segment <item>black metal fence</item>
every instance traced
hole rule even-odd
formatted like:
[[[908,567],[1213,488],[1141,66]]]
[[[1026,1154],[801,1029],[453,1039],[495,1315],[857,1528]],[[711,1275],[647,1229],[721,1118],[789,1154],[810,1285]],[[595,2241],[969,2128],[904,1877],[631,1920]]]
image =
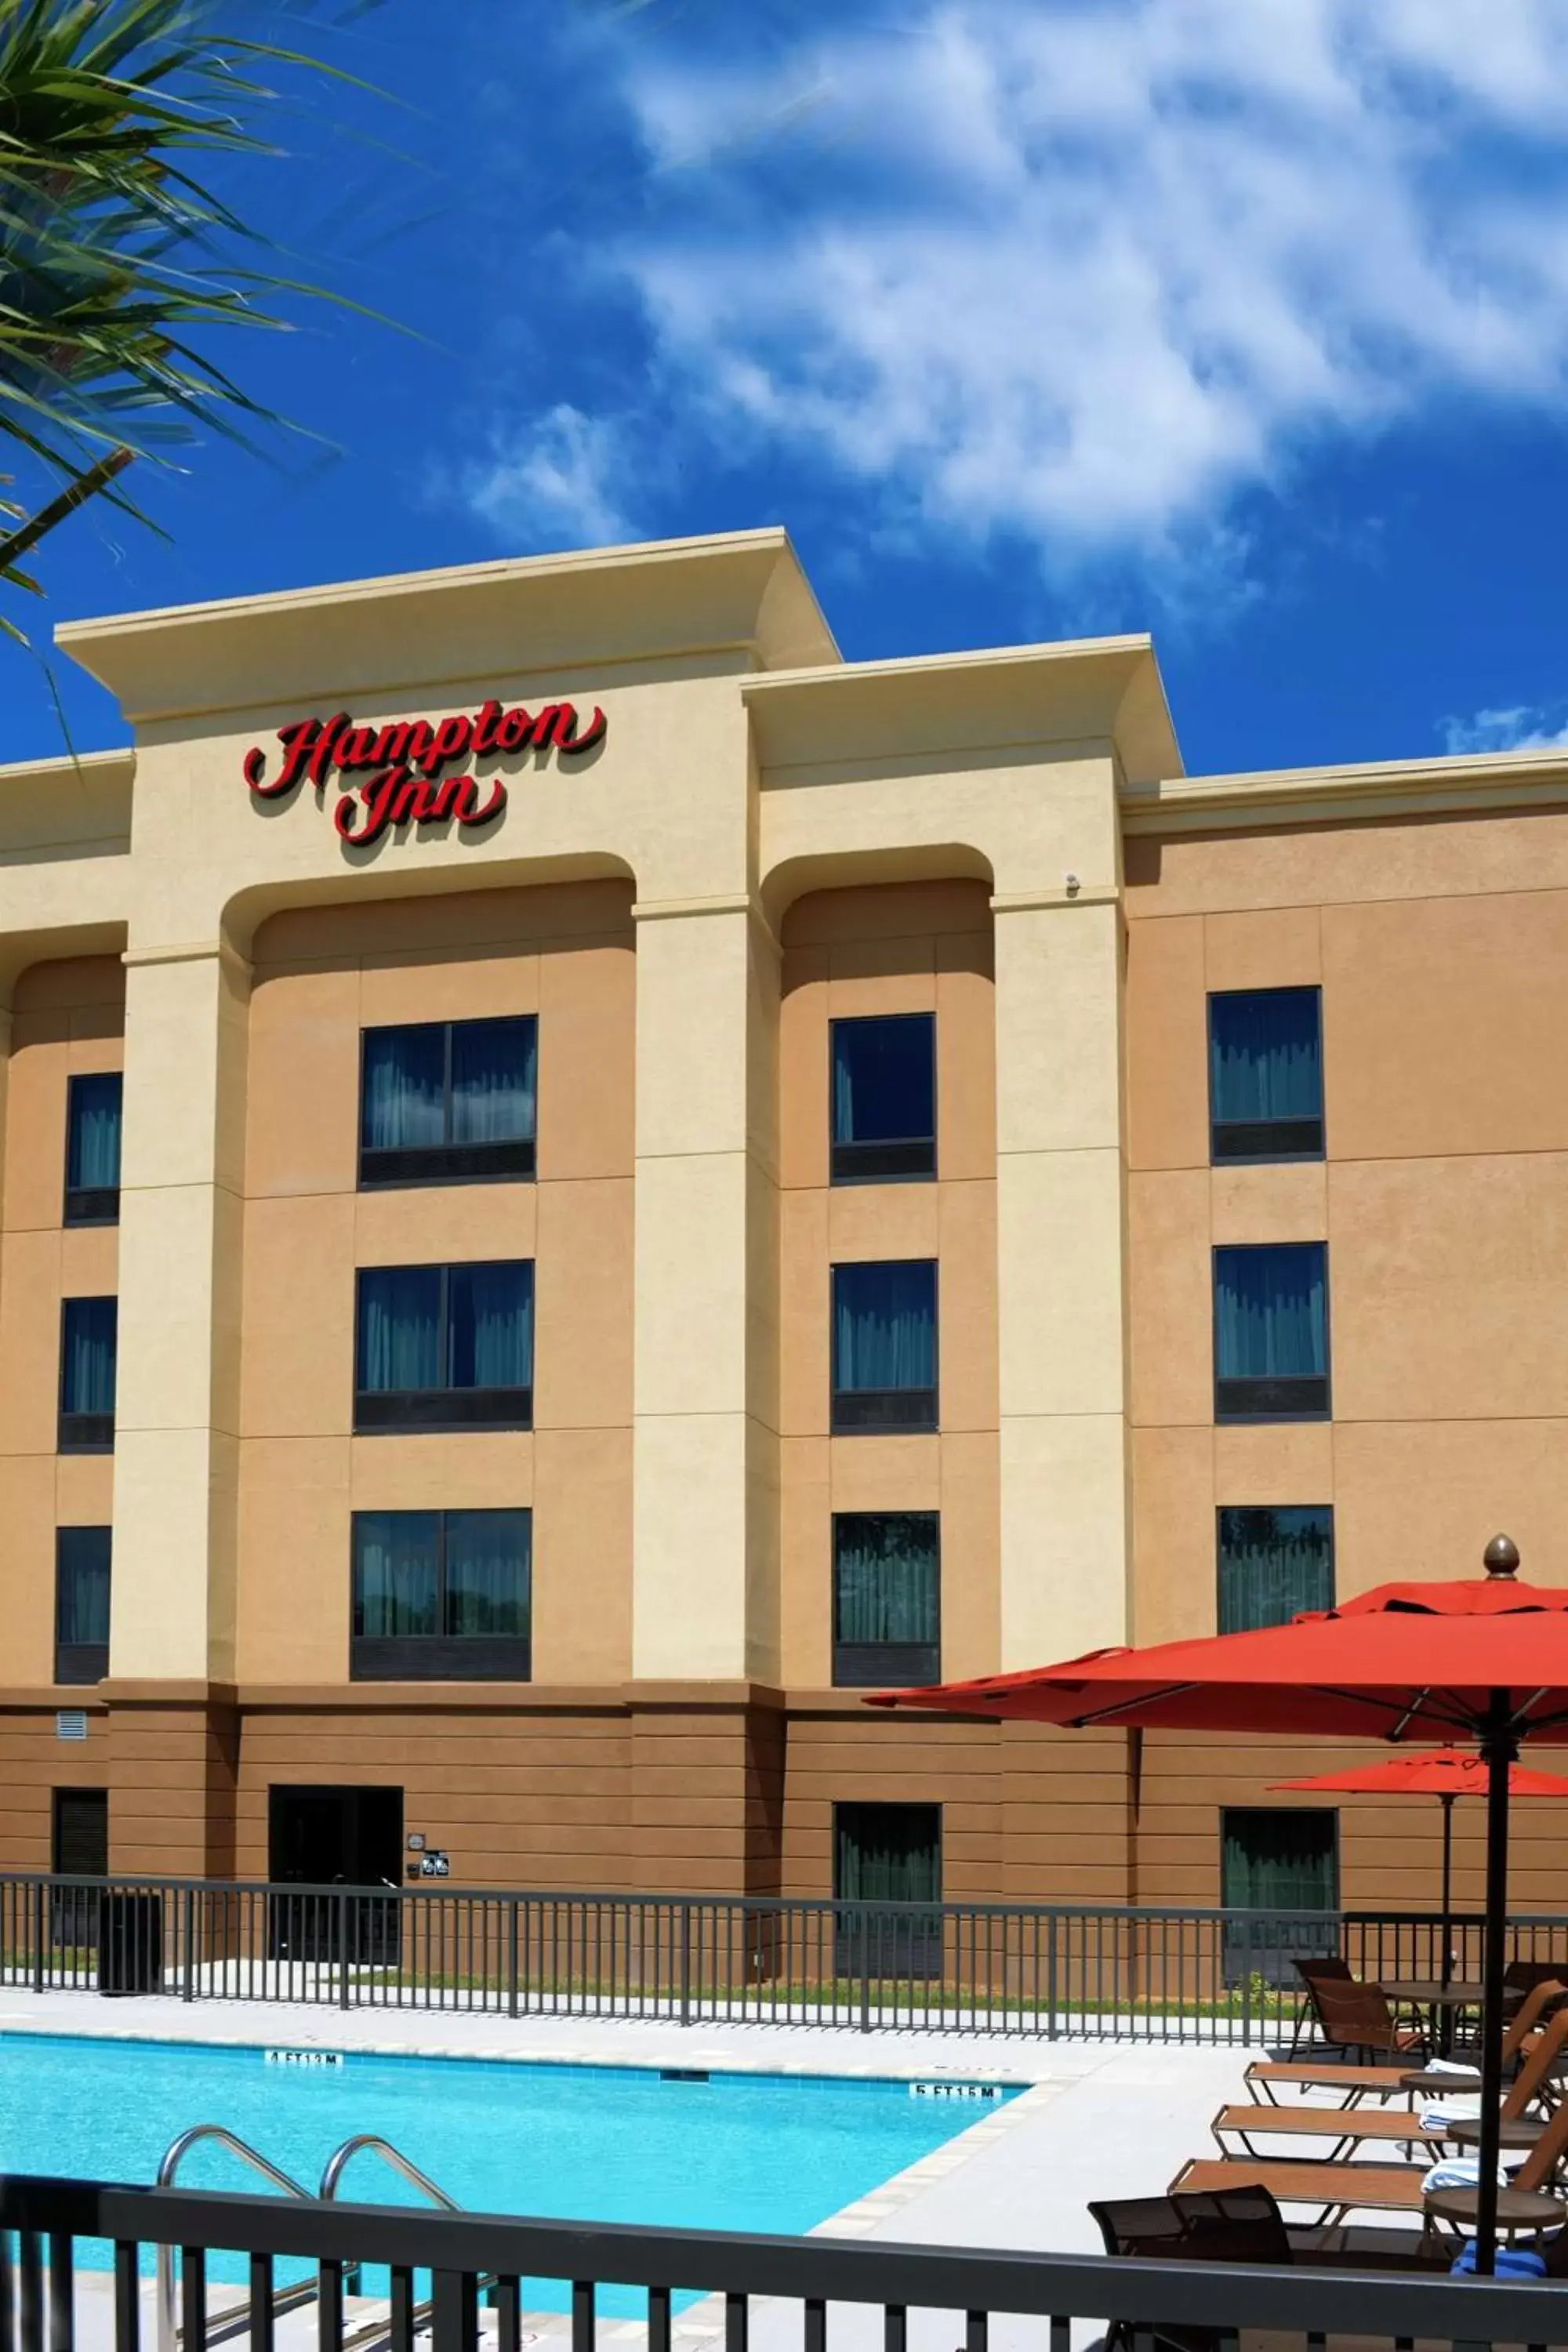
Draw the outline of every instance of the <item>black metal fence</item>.
[[[481,2305],[494,2309],[496,2352],[521,2352],[524,2317],[539,2309],[569,2309],[571,2352],[595,2352],[596,2309],[604,2288],[630,2289],[650,2352],[670,2352],[676,2326],[724,2341],[725,2352],[992,2352],[1005,2333],[1050,2352],[1104,2330],[1130,2352],[1234,2352],[1244,2332],[1267,2331],[1318,2352],[1331,2336],[1353,2336],[1359,2347],[1556,2346],[1568,2342],[1568,2302],[1560,2286],[1343,2271],[1151,2262],[558,2222],[123,2186],[16,2175],[0,2181],[0,2352],[71,2352],[79,2341],[137,2352],[158,2323],[150,2300],[150,2249],[162,2242],[180,2249],[178,2315],[182,2352],[203,2352],[213,2336],[246,2334],[255,2352],[269,2352],[283,2315],[315,2301],[319,2352],[367,2344],[408,2352],[426,2326],[431,2352],[479,2352]],[[354,2288],[381,2287],[374,2304]],[[237,2272],[237,2289],[214,2283]]]
[[[1305,2031],[1294,1958],[1334,1952],[1367,1979],[1427,1979],[1442,1974],[1442,1923],[1437,1914],[850,1903],[745,1898],[353,1888],[15,1875],[0,1877],[0,1980],[37,1989],[387,2008],[655,2018],[688,2024],[731,2021],[862,2027],[925,2024],[955,2032],[1245,2043]],[[1568,1916],[1521,1915],[1510,1923],[1512,1958],[1568,1963]],[[1479,1973],[1481,1921],[1468,1916],[1450,1922],[1449,1967],[1460,1979]]]

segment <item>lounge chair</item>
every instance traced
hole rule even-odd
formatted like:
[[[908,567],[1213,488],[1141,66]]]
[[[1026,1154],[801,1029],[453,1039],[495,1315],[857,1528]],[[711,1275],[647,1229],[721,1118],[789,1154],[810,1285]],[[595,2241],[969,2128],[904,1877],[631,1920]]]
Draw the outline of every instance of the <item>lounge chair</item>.
[[[1352,2212],[1381,2210],[1427,2218],[1424,2184],[1428,2166],[1302,2160],[1292,2158],[1227,2158],[1190,2160],[1170,2186],[1173,2196],[1194,2190],[1216,2192],[1266,2187],[1280,2204],[1300,2204],[1317,2208],[1319,2223],[1341,2222]],[[1511,2190],[1523,2193],[1541,2211],[1508,2228],[1540,2231],[1555,2220],[1568,2222],[1568,2209],[1549,2195],[1568,2153],[1568,2102],[1561,2103],[1512,2178]],[[1446,2201],[1464,2199],[1465,2191],[1442,2192]]]
[[[1568,1987],[1559,1976],[1542,1974],[1518,1993],[1504,2032],[1502,2049],[1505,2066],[1517,2056],[1527,2038],[1539,2023],[1568,2000]],[[1462,2056],[1475,2055],[1479,2046],[1472,2042],[1459,2046]]]
[[[1195,2192],[1090,2204],[1110,2256],[1166,2260],[1243,2261],[1303,2267],[1326,2265],[1391,2270],[1447,2269],[1447,2256],[1426,2247],[1408,2231],[1373,2228],[1345,2229],[1285,2223],[1276,2200],[1265,2189],[1246,2189],[1215,2193]]]
[[[1244,2081],[1250,2095],[1260,2105],[1280,2105],[1277,2093],[1282,2090],[1324,2090],[1337,2093],[1342,2109],[1358,2107],[1366,2099],[1403,2099],[1407,2094],[1412,2074],[1408,2063],[1382,2065],[1329,2062],[1259,2060],[1248,2065]],[[1464,2078],[1448,2078],[1462,2089]]]
[[[1256,2102],[1221,2108],[1211,2126],[1223,2149],[1228,2137],[1237,2138],[1247,2154],[1254,2156],[1253,2136],[1334,2143],[1321,2150],[1325,2160],[1339,2161],[1364,2145],[1399,2144],[1412,2158],[1424,2147],[1435,2157],[1446,2147],[1470,2145],[1474,2134],[1467,2126],[1425,2126],[1418,2107],[1328,2108],[1300,2104],[1281,2106]],[[1528,2052],[1501,2105],[1503,2125],[1520,2126],[1504,2145],[1529,2147],[1543,2126],[1543,2119],[1528,2120],[1531,2104],[1547,2095],[1568,2042],[1568,2009],[1560,2010],[1549,2024],[1531,2038]],[[1439,2077],[1449,2097],[1474,2096],[1474,2086],[1464,2077]]]

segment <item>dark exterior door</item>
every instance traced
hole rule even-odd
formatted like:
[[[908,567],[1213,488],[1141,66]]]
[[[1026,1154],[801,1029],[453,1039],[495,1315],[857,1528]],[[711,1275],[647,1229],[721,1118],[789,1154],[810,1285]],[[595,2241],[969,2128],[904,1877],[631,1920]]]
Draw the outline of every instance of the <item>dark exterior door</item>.
[[[335,1960],[341,1953],[346,1927],[348,1960],[373,1966],[395,1966],[399,1951],[399,1900],[356,1895],[345,1899],[331,1889],[398,1889],[403,1840],[403,1791],[399,1787],[275,1786],[269,1791],[269,1878],[274,1886],[300,1886],[300,1895],[274,1895],[270,1913],[270,1948],[274,1958]]]
[[[108,1796],[103,1790],[56,1789],[53,1799],[51,1870],[58,1876],[104,1878],[108,1870]],[[57,1947],[79,1948],[97,1946],[100,1892],[97,1888],[55,1887],[51,1892],[51,1940]]]
[[[926,1803],[841,1803],[835,1807],[835,1901],[844,1906],[836,1913],[837,1971],[841,1978],[895,1981],[939,1977],[942,1967],[942,1917],[940,1908],[914,1908],[942,1900],[941,1807]]]

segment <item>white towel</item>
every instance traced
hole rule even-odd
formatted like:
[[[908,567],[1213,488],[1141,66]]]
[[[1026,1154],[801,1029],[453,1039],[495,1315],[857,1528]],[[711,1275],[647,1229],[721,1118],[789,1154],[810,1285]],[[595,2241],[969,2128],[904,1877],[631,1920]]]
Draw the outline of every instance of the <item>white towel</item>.
[[[1473,2158],[1457,2158],[1438,2161],[1425,2175],[1422,2185],[1424,2194],[1437,2189],[1478,2187],[1479,2179],[1479,2160]],[[1499,2185],[1507,2187],[1508,2183],[1507,2163],[1500,2160]],[[1523,2159],[1522,2155],[1516,2155],[1512,2160],[1516,2168]]]
[[[1424,2109],[1421,2115],[1422,2126],[1429,2130],[1444,2130],[1459,2120],[1478,2120],[1481,2111],[1479,2099],[1454,2098]]]
[[[1435,2057],[1425,2064],[1422,2071],[1428,2075],[1442,2074],[1479,2081],[1480,2070],[1474,2064]]]

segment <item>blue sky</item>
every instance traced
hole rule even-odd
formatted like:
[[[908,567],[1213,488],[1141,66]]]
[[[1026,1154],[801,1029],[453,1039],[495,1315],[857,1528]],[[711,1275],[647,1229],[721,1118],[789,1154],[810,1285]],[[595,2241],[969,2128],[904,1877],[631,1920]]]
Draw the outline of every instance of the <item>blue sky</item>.
[[[284,264],[400,322],[300,305],[289,335],[245,337],[223,360],[304,430],[253,456],[213,440],[177,453],[181,472],[137,468],[166,543],[99,509],[65,526],[39,563],[50,602],[5,608],[43,642],[45,621],[614,540],[786,523],[849,658],[1142,628],[1152,630],[1191,772],[1568,740],[1560,549],[1568,536],[1568,12],[1559,0],[388,0],[332,38],[331,56],[391,95],[303,94],[284,119],[288,157],[230,169],[223,186],[286,251]],[[37,661],[0,644],[0,761],[62,749],[50,683]],[[79,747],[123,739],[113,707],[61,661],[53,669]]]

